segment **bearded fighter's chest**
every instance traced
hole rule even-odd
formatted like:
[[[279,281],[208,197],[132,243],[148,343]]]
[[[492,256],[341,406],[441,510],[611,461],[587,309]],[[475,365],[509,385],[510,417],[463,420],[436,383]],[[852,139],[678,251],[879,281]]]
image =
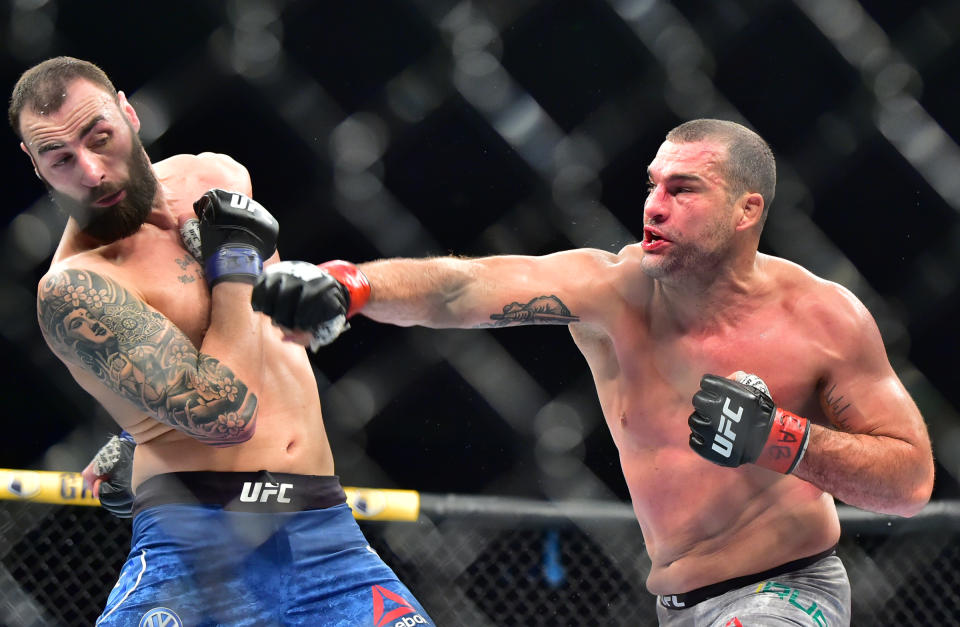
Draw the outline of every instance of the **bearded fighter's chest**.
[[[147,304],[159,311],[191,339],[195,346],[199,345],[209,324],[210,294],[200,265],[180,244],[169,239],[153,237],[138,243],[136,254],[127,256],[118,263],[124,275],[137,289]]]

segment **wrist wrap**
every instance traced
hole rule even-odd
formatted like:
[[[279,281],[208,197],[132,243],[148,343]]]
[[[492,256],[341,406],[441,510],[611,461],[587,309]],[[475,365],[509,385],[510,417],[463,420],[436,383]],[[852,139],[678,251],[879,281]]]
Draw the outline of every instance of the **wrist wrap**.
[[[755,463],[771,470],[785,474],[789,474],[793,472],[804,455],[808,443],[810,427],[809,421],[788,411],[778,408],[774,416],[768,437]]]
[[[371,286],[366,276],[352,263],[340,260],[333,260],[318,265],[347,289],[349,300],[346,317],[349,318],[361,310],[368,300],[371,292]]]
[[[253,246],[238,244],[224,246],[218,249],[205,262],[205,272],[208,282],[211,287],[222,281],[229,281],[247,283],[253,285],[262,272],[263,263],[258,250]]]

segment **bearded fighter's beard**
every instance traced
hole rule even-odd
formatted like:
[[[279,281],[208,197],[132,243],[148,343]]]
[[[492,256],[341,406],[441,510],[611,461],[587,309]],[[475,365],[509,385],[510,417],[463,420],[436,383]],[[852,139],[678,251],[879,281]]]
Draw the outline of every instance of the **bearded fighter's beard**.
[[[44,180],[53,201],[69,215],[74,216],[84,233],[104,243],[109,243],[129,236],[135,233],[145,221],[150,212],[156,193],[158,183],[140,142],[136,141],[133,147],[129,161],[129,177],[126,186],[118,186],[114,184],[99,186],[90,191],[88,202],[78,202],[54,189]],[[99,199],[122,190],[126,192],[125,198],[111,206],[103,208],[90,207],[89,201]]]

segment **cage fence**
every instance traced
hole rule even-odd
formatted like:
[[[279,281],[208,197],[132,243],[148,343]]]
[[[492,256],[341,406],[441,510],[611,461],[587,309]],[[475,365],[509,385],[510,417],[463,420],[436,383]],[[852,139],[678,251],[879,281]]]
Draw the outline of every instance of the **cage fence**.
[[[318,260],[319,252],[351,258],[435,254],[543,253],[571,246],[618,247],[635,239],[644,168],[667,128],[679,119],[703,116],[743,120],[770,137],[781,165],[778,199],[764,236],[767,248],[853,290],[877,318],[895,365],[928,421],[944,485],[960,476],[960,430],[950,394],[954,389],[960,193],[957,186],[956,60],[960,45],[960,14],[951,0],[885,4],[822,0],[514,2],[169,2],[160,13],[148,3],[114,3],[108,20],[82,2],[1,0],[2,67],[9,86],[30,63],[55,54],[89,55],[102,65],[137,106],[151,158],[205,150],[228,151],[252,170],[259,196],[285,225],[284,257]],[[643,589],[649,565],[636,522],[595,507],[589,515],[546,516],[532,504],[464,511],[443,499],[416,523],[363,522],[364,533],[441,625],[655,625],[654,598]],[[567,462],[567,450],[551,451],[529,425],[531,415],[562,426],[582,422],[583,443],[607,437],[592,385],[571,385],[570,358],[517,336],[363,329],[359,328],[316,363],[330,385],[323,403],[340,470],[372,485],[416,484],[402,457],[375,453],[357,443],[399,442],[394,427],[417,435],[442,423],[412,422],[438,405],[435,394],[477,389],[461,404],[493,435],[463,437],[471,446],[517,440],[516,449],[546,451],[544,466]],[[35,321],[34,289],[63,224],[39,185],[10,185],[0,253],[9,274],[1,287],[0,332],[20,376],[1,377],[9,413],[33,418],[8,423],[51,436],[44,468],[81,468],[100,444],[102,429],[43,343]],[[0,504],[0,625],[90,625],[101,610],[129,546],[130,525],[94,508],[4,502]],[[960,625],[960,526],[953,502],[938,502],[908,522],[844,511],[841,556],[851,576],[854,625]],[[476,460],[454,447],[433,446],[458,451],[420,476],[459,476]],[[517,463],[500,481],[513,485],[531,479],[530,466]],[[10,136],[10,172],[30,173]],[[29,448],[10,432],[8,458]],[[494,489],[480,482],[441,490]],[[496,451],[508,470],[512,452]],[[910,208],[910,225],[893,218]],[[863,181],[899,181],[896,185],[863,185]],[[589,448],[582,463],[602,457]],[[21,394],[28,385],[44,395]]]
[[[541,503],[516,499],[504,507],[485,509],[485,504],[501,502],[493,497],[456,497],[472,507],[439,507],[426,496],[417,522],[360,521],[368,540],[429,611],[439,626],[656,626],[655,597],[644,590],[644,582],[650,566],[638,528],[628,506],[584,503],[566,511],[560,506],[545,514]],[[92,625],[99,614],[129,549],[130,524],[98,508],[49,505],[8,501],[0,505],[0,624],[19,627]],[[960,502],[933,502],[915,518],[905,519],[869,514],[841,506],[842,534],[839,551],[850,577],[853,594],[853,625],[960,625]]]

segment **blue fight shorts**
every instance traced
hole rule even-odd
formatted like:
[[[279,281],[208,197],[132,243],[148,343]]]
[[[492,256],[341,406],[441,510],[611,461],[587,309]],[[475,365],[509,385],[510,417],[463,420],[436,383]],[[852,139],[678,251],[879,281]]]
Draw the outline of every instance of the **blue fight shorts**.
[[[132,548],[96,625],[132,627],[281,626],[300,625],[398,627],[434,624],[417,600],[371,548],[354,519],[338,477],[259,472],[185,472],[159,475],[146,480],[138,489],[134,506]]]

